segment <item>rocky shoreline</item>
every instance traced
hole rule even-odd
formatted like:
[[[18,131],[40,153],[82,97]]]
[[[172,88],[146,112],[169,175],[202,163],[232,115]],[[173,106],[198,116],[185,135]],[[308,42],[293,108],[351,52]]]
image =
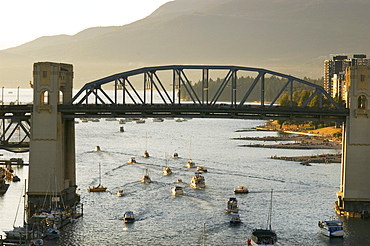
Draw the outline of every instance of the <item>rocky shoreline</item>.
[[[272,131],[281,131],[288,134],[285,136],[277,136],[255,137],[238,137],[232,139],[239,140],[252,140],[261,141],[275,141],[280,143],[274,144],[264,144],[258,143],[237,145],[240,147],[268,148],[301,149],[336,149],[340,150],[342,148],[340,139],[335,139],[328,135],[318,134],[320,133],[305,132],[301,130],[294,131],[290,129],[288,130],[279,130],[269,122],[262,126],[256,127],[257,130]],[[341,163],[341,154],[340,153],[336,154],[324,154],[308,156],[284,157],[273,156],[271,159],[277,159],[282,160],[299,162],[303,165],[310,166],[310,163]],[[294,141],[294,143],[283,143],[283,141]]]

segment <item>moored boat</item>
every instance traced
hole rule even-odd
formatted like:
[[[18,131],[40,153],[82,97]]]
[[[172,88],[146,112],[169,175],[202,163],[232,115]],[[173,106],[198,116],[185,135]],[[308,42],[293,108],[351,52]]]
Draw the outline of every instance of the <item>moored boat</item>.
[[[191,179],[191,181],[190,186],[194,188],[199,188],[197,189],[205,188],[205,180],[204,176],[202,176],[200,172],[195,172],[195,173]]]
[[[123,222],[126,223],[133,223],[135,221],[135,217],[133,212],[131,211],[126,211],[124,214]]]
[[[174,152],[172,156],[172,158],[177,159],[175,158],[179,158],[179,156],[177,152]]]
[[[151,178],[149,176],[149,171],[150,170],[146,169],[144,175],[140,181],[141,182],[147,184],[151,182]]]
[[[155,122],[162,122],[165,120],[162,118],[153,118],[152,121]]]
[[[247,187],[243,186],[239,186],[235,188],[234,187],[234,192],[235,194],[239,194],[248,193],[249,191]]]
[[[53,227],[54,228],[49,228],[47,229],[45,234],[47,239],[52,240],[52,239],[56,239],[60,237],[60,232],[57,228]]]
[[[148,152],[149,151],[145,151],[143,155],[144,158],[149,158],[150,156]]]
[[[137,122],[135,123],[139,124],[142,124],[146,122],[145,119],[139,119],[135,121]]]
[[[8,189],[10,184],[5,183],[5,176],[2,171],[0,174],[1,175],[0,178],[0,194],[4,194]]]
[[[171,194],[175,196],[184,195],[183,187],[179,186],[175,186],[170,190],[172,190]]]
[[[233,197],[230,197],[227,203],[226,208],[226,212],[231,213],[238,213],[239,209],[238,206],[237,199]]]
[[[120,191],[117,191],[115,195],[120,197],[124,195],[124,191],[122,190],[118,190]]]
[[[318,225],[322,234],[329,237],[344,237],[343,222],[339,220],[323,220],[325,221],[320,221],[319,220]]]
[[[137,163],[135,157],[130,157],[129,161],[126,163],[130,163],[133,164]]]

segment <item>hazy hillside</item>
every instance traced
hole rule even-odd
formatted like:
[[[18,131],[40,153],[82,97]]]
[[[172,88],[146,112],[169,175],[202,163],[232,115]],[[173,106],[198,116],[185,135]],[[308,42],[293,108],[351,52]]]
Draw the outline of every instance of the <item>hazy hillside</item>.
[[[117,27],[99,27],[86,29],[73,36],[62,35],[50,37],[43,37],[17,47],[0,51],[0,82],[6,86],[24,81],[25,86],[32,78],[32,63],[36,61],[51,61],[73,63],[75,68],[75,87],[79,88],[84,83],[119,72],[144,66],[168,64],[224,64],[260,67],[302,77],[306,76],[314,78],[322,77],[323,60],[329,58],[330,54],[357,53],[370,54],[369,42],[370,38],[370,16],[367,12],[370,8],[370,1],[366,0],[195,0],[176,0],[163,5],[151,15],[146,18],[131,24]]]

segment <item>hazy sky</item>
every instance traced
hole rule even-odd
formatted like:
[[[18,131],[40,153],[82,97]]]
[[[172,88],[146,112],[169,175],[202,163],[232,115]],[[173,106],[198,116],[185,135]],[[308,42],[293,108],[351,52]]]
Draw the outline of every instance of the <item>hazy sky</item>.
[[[73,35],[86,28],[98,26],[117,26],[127,24],[139,19],[146,17],[163,4],[172,0],[65,0],[61,1],[49,0],[2,0],[0,3],[0,50],[19,45],[30,41],[42,36],[47,36],[63,34]]]

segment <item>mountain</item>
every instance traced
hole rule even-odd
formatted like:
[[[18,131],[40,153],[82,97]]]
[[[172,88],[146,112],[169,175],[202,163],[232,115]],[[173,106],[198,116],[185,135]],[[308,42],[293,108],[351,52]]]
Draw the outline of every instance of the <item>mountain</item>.
[[[108,27],[95,27],[84,30],[72,36],[64,35],[42,37],[17,47],[0,51],[0,81],[7,86],[27,85],[32,78],[32,62],[47,61],[73,63],[75,72],[75,88],[79,88],[87,82],[116,73],[145,66],[176,64],[218,64],[260,67],[300,77],[320,78],[323,74],[323,61],[334,54],[369,54],[370,28],[370,16],[368,12],[370,1],[365,0],[199,0],[176,0],[163,5],[146,18],[127,25]]]

